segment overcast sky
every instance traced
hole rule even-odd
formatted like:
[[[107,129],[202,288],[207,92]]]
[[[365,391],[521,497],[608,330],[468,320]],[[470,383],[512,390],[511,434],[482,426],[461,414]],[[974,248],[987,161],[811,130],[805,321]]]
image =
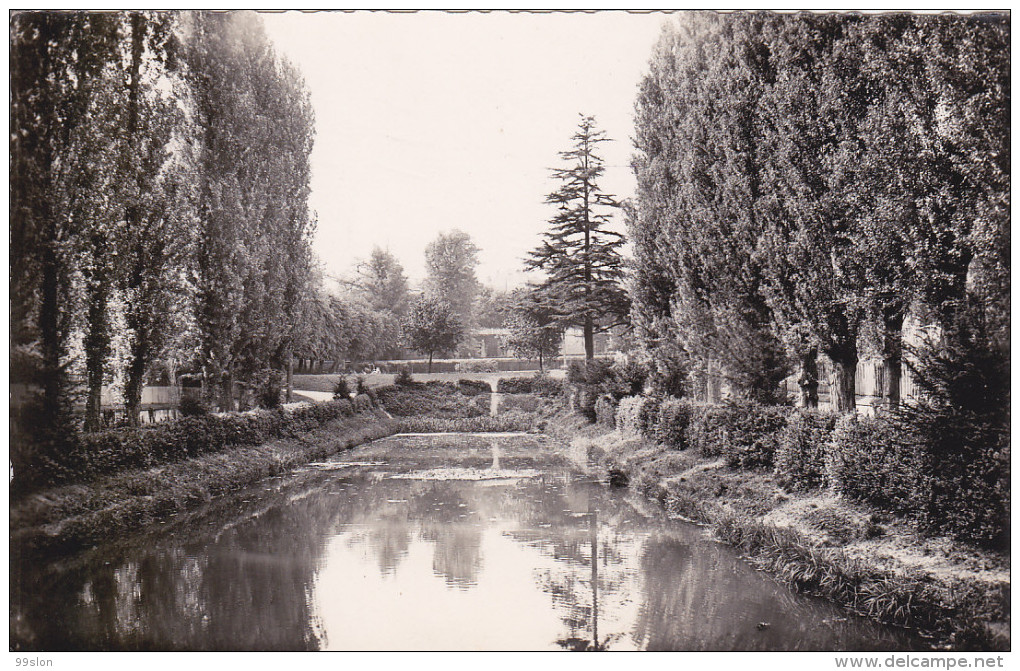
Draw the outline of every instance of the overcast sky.
[[[560,163],[556,152],[567,149],[580,113],[591,114],[614,141],[602,146],[608,169],[601,186],[621,198],[633,195],[634,183],[630,168],[633,107],[637,86],[667,15],[602,12],[593,14],[305,13],[265,14],[266,28],[280,51],[301,67],[310,90],[317,120],[311,202],[319,217],[315,249],[330,273],[345,274],[376,245],[393,251],[415,283],[424,276],[424,247],[441,231],[459,228],[470,234],[481,250],[478,276],[483,282],[500,289],[522,283],[521,260],[536,244],[554,210],[542,201],[555,187],[548,169]]]

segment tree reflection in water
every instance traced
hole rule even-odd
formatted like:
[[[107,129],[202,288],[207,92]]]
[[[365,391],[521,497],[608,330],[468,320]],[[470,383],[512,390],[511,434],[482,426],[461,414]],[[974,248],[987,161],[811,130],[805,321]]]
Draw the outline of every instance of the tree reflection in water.
[[[643,510],[641,499],[573,473],[539,441],[524,439],[479,442],[423,439],[380,441],[357,451],[358,458],[376,464],[324,471],[309,469],[219,499],[163,528],[74,556],[41,560],[12,553],[11,640],[15,649],[309,650],[329,646],[397,648],[407,645],[582,650],[627,649],[713,650],[820,649],[902,649],[912,642],[899,633],[848,617],[836,608],[795,594],[759,574],[692,525],[667,520],[659,509]],[[458,480],[443,477],[443,468],[460,478],[468,470],[480,476],[522,468],[538,468],[544,475],[514,479]]]

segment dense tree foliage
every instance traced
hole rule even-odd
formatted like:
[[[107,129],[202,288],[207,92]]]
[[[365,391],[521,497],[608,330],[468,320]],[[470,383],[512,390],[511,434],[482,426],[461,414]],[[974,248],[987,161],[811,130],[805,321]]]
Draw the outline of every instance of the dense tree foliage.
[[[897,403],[904,320],[909,313],[944,327],[952,323],[970,288],[979,292],[1002,343],[1009,339],[1003,307],[1008,304],[1008,60],[1004,56],[1009,24],[999,17],[807,15],[739,14],[691,14],[666,29],[655,49],[637,101],[634,167],[639,189],[628,220],[635,251],[633,322],[648,351],[678,346],[696,370],[717,361],[735,392],[767,398],[790,362],[799,365],[804,404],[817,404],[817,354],[824,354],[831,363],[834,406],[845,412],[855,409],[855,374],[866,330],[879,334],[877,346],[887,363],[886,394],[891,405]]]
[[[582,115],[578,129],[572,137],[573,148],[559,153],[567,167],[553,169],[553,178],[561,183],[559,188],[547,196],[546,202],[557,207],[557,214],[549,221],[550,229],[544,233],[542,244],[529,255],[526,264],[529,269],[545,272],[545,279],[538,289],[541,299],[563,326],[576,326],[582,329],[587,361],[594,357],[594,334],[626,323],[630,303],[622,286],[624,271],[621,250],[626,236],[610,227],[611,213],[619,205],[613,197],[600,189],[598,182],[606,167],[598,151],[599,144],[609,141],[604,132],[597,130],[594,117]]]
[[[72,339],[83,327],[75,318],[86,311],[93,326],[105,320],[112,262],[107,243],[110,223],[117,221],[116,211],[104,215],[102,198],[113,179],[109,150],[117,151],[110,131],[118,125],[101,103],[110,95],[112,64],[119,58],[118,19],[113,14],[26,12],[13,15],[11,27],[11,253],[12,370],[15,381],[36,385],[42,388],[33,424],[56,440],[70,433],[72,400],[69,373]],[[94,332],[90,346],[104,353],[108,334]],[[86,306],[83,294],[97,301],[96,307]]]
[[[737,391],[753,397],[774,398],[777,384],[786,374],[783,352],[772,326],[773,316],[765,294],[765,268],[753,250],[764,229],[757,210],[763,197],[761,103],[773,73],[762,44],[765,19],[747,14],[729,21],[708,15],[692,17],[683,30],[665,33],[653,57],[651,71],[642,86],[638,104],[638,148],[648,148],[634,160],[640,183],[635,235],[640,260],[657,259],[638,272],[647,284],[638,291],[639,300],[653,301],[660,324],[667,315],[681,332],[694,361],[704,370],[714,361],[722,362],[722,371]],[[667,295],[657,286],[665,281]],[[659,231],[650,236],[647,227]]]
[[[564,337],[564,329],[557,316],[541,299],[541,294],[532,288],[515,291],[513,295],[502,326],[508,331],[502,338],[502,347],[518,358],[538,358],[540,370],[544,370],[544,361],[559,353]]]
[[[100,402],[105,387],[121,392],[130,422],[137,423],[143,387],[157,375],[172,378],[181,368],[191,368],[222,387],[220,406],[233,407],[232,380],[252,383],[267,367],[282,367],[302,334],[301,322],[315,293],[310,279],[312,218],[307,206],[310,153],[314,126],[307,90],[298,71],[276,55],[256,14],[249,13],[153,12],[20,12],[12,17],[11,223],[12,379],[26,390],[16,405],[27,413],[18,424],[39,444],[71,440],[78,428],[95,429],[101,424]]]
[[[430,372],[434,354],[451,354],[464,337],[464,328],[459,318],[452,310],[450,305],[436,296],[423,295],[411,307],[406,318],[402,323],[402,331],[404,343],[408,348],[428,355],[428,372]]]
[[[480,328],[501,328],[508,313],[512,309],[513,298],[511,292],[506,292],[484,286],[478,292],[475,307],[475,321]]]
[[[403,268],[395,256],[388,251],[375,247],[368,260],[358,267],[359,285],[373,309],[388,312],[399,317],[406,313],[409,301],[408,284]]]
[[[480,288],[475,272],[478,262],[479,248],[474,244],[469,235],[459,230],[440,233],[426,248],[425,253],[427,274],[424,286],[425,293],[447,303],[454,314],[464,326],[468,327],[474,323],[474,304]]]
[[[296,70],[275,56],[259,19],[254,14],[192,14],[186,54],[199,124],[199,222],[201,243],[198,247],[198,320],[205,370],[222,384],[220,407],[231,407],[234,379],[252,377],[286,345],[297,313],[293,309],[308,271],[311,222],[307,208],[308,162],[314,126],[308,94]]]

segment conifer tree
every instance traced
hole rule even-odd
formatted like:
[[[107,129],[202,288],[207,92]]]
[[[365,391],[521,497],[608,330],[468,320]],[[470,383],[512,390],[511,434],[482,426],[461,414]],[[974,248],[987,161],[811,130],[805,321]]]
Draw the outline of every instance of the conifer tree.
[[[621,285],[624,274],[623,261],[620,250],[625,241],[625,235],[609,228],[611,212],[620,203],[599,188],[598,180],[605,170],[603,160],[597,153],[598,145],[609,140],[604,132],[597,129],[594,117],[582,115],[578,129],[573,136],[573,148],[559,153],[567,166],[553,170],[553,178],[561,182],[560,187],[546,197],[546,202],[558,208],[540,247],[531,252],[526,262],[527,269],[545,271],[546,278],[538,289],[538,294],[562,326],[576,326],[582,328],[587,361],[594,357],[594,334],[628,322],[629,300]]]

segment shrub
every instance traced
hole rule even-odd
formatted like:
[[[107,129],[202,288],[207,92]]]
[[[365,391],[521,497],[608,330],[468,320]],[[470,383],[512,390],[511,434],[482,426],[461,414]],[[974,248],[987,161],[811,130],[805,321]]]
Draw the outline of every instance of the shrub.
[[[370,411],[372,407],[372,399],[366,394],[357,394],[353,400],[354,410],[359,413]]]
[[[924,393],[923,400],[902,407],[894,419],[902,434],[924,457],[929,476],[918,514],[923,528],[948,532],[960,539],[992,547],[1008,547],[1009,526],[1010,430],[1010,370],[1008,350],[980,302],[966,304],[944,327],[941,337],[913,350],[908,362],[912,370],[915,383]]]
[[[419,416],[403,418],[400,423],[399,431],[405,433],[479,432],[516,432],[532,430],[534,422],[533,416],[517,412],[511,412],[494,417],[488,416],[461,418],[448,418],[426,417]]]
[[[563,393],[563,384],[561,380],[555,379],[547,374],[539,373],[530,379],[532,392],[544,396],[554,396]]]
[[[686,436],[688,446],[694,448],[702,455],[707,457],[718,456],[723,453],[728,442],[729,409],[724,406],[698,405],[693,407]]]
[[[502,393],[534,393],[546,396],[550,396],[562,393],[563,387],[561,381],[552,378],[546,374],[539,373],[532,377],[514,377],[500,378],[497,384],[497,392]]]
[[[584,417],[590,422],[596,422],[595,405],[598,398],[597,391],[591,387],[586,385],[582,385],[577,387],[573,397],[574,401],[574,411]]]
[[[655,440],[655,429],[661,403],[661,399],[649,397],[645,397],[646,402],[641,404],[637,418],[638,430],[641,436],[650,440]]]
[[[394,384],[400,387],[408,387],[413,386],[415,382],[409,366],[403,366],[395,377]]]
[[[1007,547],[1009,534],[1010,464],[1010,438],[1008,429],[995,420],[979,416],[965,409],[924,400],[905,408],[895,416],[885,420],[903,443],[901,450],[912,457],[911,461],[926,474],[912,495],[913,510],[923,530],[948,533],[961,540],[999,549]]]
[[[727,417],[729,424],[729,443],[726,449],[727,462],[731,466],[742,468],[772,468],[779,433],[786,425],[788,409],[780,406],[766,405],[755,401],[745,400],[727,402]]]
[[[687,443],[696,448],[705,456],[725,455],[728,465],[741,468],[772,468],[778,434],[785,425],[787,408],[762,404],[755,401],[739,399],[730,401],[718,406],[700,406],[692,410],[687,433]]]
[[[599,386],[613,379],[612,365],[607,361],[600,359],[592,359],[585,362],[574,361],[568,366],[567,381],[576,384],[582,384],[590,386]]]
[[[461,417],[488,414],[488,404],[475,405],[473,401],[480,399],[480,396],[468,397],[458,391],[458,387],[452,383],[435,381],[424,384],[415,383],[411,386],[399,386],[393,385],[377,388],[374,395],[378,401],[387,411],[396,416],[429,415],[448,417]]]
[[[908,513],[916,510],[915,497],[922,495],[926,488],[927,470],[919,453],[905,440],[898,427],[886,417],[871,417],[845,416],[836,422],[826,456],[826,474],[835,491],[848,498],[867,502],[894,511]]]
[[[488,382],[481,380],[460,379],[457,384],[459,390],[466,395],[472,395],[486,394],[491,392],[491,387]]]
[[[651,354],[649,361],[648,382],[652,393],[659,396],[672,396],[678,398],[684,397],[688,393],[686,388],[689,371],[686,352],[670,340],[669,343],[658,346]]]
[[[283,383],[283,376],[281,372],[273,369],[264,369],[257,374],[257,381],[254,386],[254,395],[255,401],[258,407],[268,409],[272,409],[280,407],[282,403]]]
[[[800,409],[792,412],[786,425],[778,434],[775,458],[775,469],[781,480],[787,486],[798,489],[810,489],[824,486],[826,482],[826,470],[825,463],[827,446],[838,416],[832,413],[825,413],[814,410]]]
[[[352,414],[350,401],[341,401],[300,406],[291,411],[281,408],[223,415],[192,416],[142,427],[114,429],[82,435],[52,463],[41,460],[17,473],[20,481],[38,486],[81,482],[131,468],[147,468],[242,445],[256,445],[284,437],[298,435],[317,428],[327,422]]]
[[[370,396],[372,395],[372,391],[368,386],[365,379],[362,375],[358,375],[355,379],[355,390],[356,394],[366,394]]]
[[[181,398],[178,409],[181,415],[185,417],[198,417],[206,415],[210,412],[210,408],[206,401],[201,397],[196,395],[188,395]]]
[[[479,360],[477,361],[470,361],[460,362],[455,365],[455,369],[460,372],[499,372],[498,362],[491,360]]]
[[[676,398],[665,398],[659,407],[654,429],[654,438],[657,442],[670,447],[681,450],[687,447],[687,432],[692,414],[692,407],[689,402]]]
[[[616,426],[619,430],[635,434],[641,434],[642,418],[642,414],[643,408],[651,401],[647,397],[639,396],[632,396],[621,399],[619,402],[615,419]]]
[[[498,393],[531,393],[533,390],[533,382],[532,378],[520,377],[514,377],[510,378],[499,378],[496,388]]]
[[[333,387],[332,393],[334,400],[347,399],[349,400],[351,396],[351,390],[346,378],[342,376],[337,379],[337,380]]]
[[[617,400],[611,395],[603,395],[597,398],[595,406],[596,424],[610,428],[615,428],[615,417],[617,406]]]
[[[649,370],[641,364],[631,361],[618,363],[611,368],[611,373],[615,387],[614,391],[621,397],[638,395],[643,393]]]
[[[498,410],[499,414],[516,411],[532,413],[537,411],[541,404],[540,398],[532,394],[515,394],[502,397]]]

